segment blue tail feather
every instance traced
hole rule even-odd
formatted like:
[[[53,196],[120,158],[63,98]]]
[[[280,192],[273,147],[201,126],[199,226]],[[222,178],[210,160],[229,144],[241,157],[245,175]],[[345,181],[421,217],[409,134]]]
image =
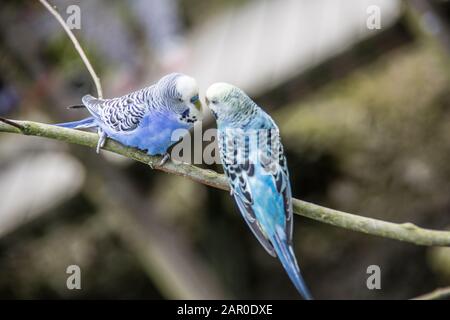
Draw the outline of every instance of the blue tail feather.
[[[94,118],[93,117],[89,117],[81,120],[71,122],[61,123],[55,124],[55,126],[59,126],[59,127],[75,129],[89,128],[97,126],[97,125]]]
[[[303,297],[304,299],[309,300],[313,299],[303,279],[299,268],[293,251],[292,246],[287,243],[286,240],[280,239],[279,235],[275,234],[272,243],[279,259],[291,280],[296,288]]]

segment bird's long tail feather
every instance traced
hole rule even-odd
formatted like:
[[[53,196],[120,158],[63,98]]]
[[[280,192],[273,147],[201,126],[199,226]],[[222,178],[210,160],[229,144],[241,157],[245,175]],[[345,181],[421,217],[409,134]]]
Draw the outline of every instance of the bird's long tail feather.
[[[89,117],[81,120],[70,122],[54,124],[57,126],[66,128],[79,129],[96,127],[97,125],[94,118],[93,117]]]
[[[294,254],[292,246],[288,244],[286,240],[275,232],[272,243],[279,259],[280,260],[288,275],[291,280],[296,288],[303,297],[304,299],[309,300],[313,299],[303,279]]]

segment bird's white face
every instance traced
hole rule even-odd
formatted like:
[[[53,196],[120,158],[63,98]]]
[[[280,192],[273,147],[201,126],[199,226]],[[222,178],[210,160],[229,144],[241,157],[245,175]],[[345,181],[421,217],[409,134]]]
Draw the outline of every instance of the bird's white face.
[[[217,120],[219,120],[229,114],[233,112],[233,104],[230,100],[230,96],[232,92],[235,88],[233,85],[226,83],[215,83],[209,87],[206,93],[206,97],[205,99],[208,106]]]
[[[198,86],[196,80],[191,77],[183,75],[177,78],[176,83],[176,88],[177,92],[181,95],[179,98],[179,102],[188,107],[189,113],[185,118],[186,121],[194,122],[202,119],[203,116],[201,104],[199,97],[199,91]]]

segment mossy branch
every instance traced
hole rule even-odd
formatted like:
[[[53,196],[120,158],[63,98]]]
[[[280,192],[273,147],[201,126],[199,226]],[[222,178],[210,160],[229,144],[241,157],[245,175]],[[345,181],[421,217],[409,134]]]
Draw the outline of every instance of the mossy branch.
[[[440,231],[421,228],[410,223],[398,224],[356,215],[324,207],[293,198],[294,213],[325,223],[351,230],[387,238],[413,243],[418,245],[437,246],[450,246],[450,231]],[[169,162],[162,166],[159,165],[160,157],[150,156],[136,148],[126,147],[115,141],[108,139],[104,149],[124,156],[131,159],[147,164],[156,169],[173,174],[186,177],[194,181],[223,190],[230,190],[224,175],[189,164]],[[98,136],[93,133],[63,128],[41,123],[28,121],[15,121],[0,118],[0,132],[4,132],[43,137],[94,148],[97,144]]]

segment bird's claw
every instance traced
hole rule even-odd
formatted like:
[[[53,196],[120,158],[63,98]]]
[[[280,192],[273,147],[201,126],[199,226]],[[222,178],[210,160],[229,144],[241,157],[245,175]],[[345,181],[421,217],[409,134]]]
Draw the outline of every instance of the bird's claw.
[[[96,153],[99,154],[101,148],[103,148],[106,142],[106,140],[107,136],[105,132],[99,128],[98,127],[98,131],[99,139],[96,148]]]
[[[170,158],[170,154],[168,153],[166,153],[162,158],[158,166],[160,166],[160,167],[164,165]]]
[[[161,160],[157,165],[157,167],[161,167],[162,166],[166,163],[169,158],[170,160],[170,156],[167,152],[166,154],[164,154]],[[152,169],[156,168],[155,167],[154,163],[155,162],[152,161],[148,162],[149,167]]]

